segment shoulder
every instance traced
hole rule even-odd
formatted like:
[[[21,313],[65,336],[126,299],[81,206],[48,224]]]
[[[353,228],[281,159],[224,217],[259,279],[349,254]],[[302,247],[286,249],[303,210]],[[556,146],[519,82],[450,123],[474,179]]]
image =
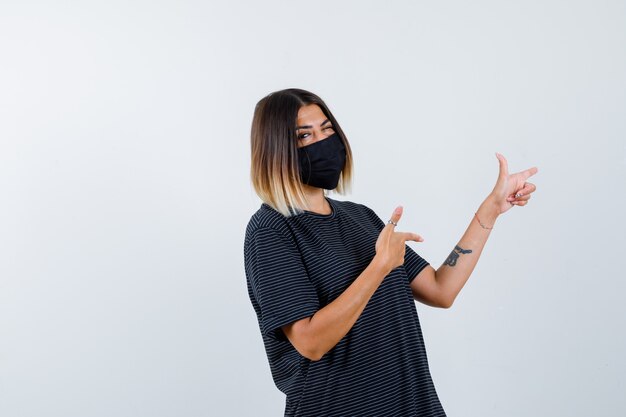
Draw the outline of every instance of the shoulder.
[[[352,212],[358,212],[372,214],[376,214],[373,210],[364,204],[346,200],[342,201],[333,199],[333,201],[337,206],[345,211]]]
[[[266,230],[268,229],[284,233],[288,231],[287,218],[283,215],[266,204],[262,204],[260,208],[252,215],[247,225],[245,235],[247,240],[260,230]]]
[[[251,217],[246,228],[243,245],[244,258],[247,263],[260,259],[275,259],[277,255],[282,256],[293,255],[298,253],[298,246],[294,235],[290,225],[290,219],[264,203]]]
[[[351,217],[360,222],[362,221],[366,221],[380,228],[381,225],[384,226],[384,222],[380,218],[372,209],[364,204],[354,202],[350,201],[341,201],[333,200],[333,202],[343,214]]]
[[[350,201],[344,200],[337,200],[328,198],[328,200],[332,201],[333,205],[343,211],[348,212],[359,212],[369,210],[369,208],[362,204]]]

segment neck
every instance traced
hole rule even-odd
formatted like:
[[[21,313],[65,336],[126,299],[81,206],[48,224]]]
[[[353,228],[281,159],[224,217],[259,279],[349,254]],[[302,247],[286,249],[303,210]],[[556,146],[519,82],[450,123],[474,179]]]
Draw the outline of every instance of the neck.
[[[309,210],[316,213],[321,214],[330,214],[332,210],[324,195],[324,190],[320,188],[304,185],[303,190],[306,198],[309,205]]]

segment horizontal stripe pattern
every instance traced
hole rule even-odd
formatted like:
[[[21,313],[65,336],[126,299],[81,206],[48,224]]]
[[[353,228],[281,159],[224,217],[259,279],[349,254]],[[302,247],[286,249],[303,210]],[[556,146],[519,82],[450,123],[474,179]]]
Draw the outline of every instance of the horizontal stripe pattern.
[[[375,241],[385,224],[373,211],[364,205],[327,198],[332,208],[332,213],[328,215],[306,212],[287,218],[265,204],[251,217],[246,230],[244,245],[244,260],[248,293],[257,317],[272,376],[277,388],[286,394],[285,416],[445,416],[431,377],[420,323],[409,284],[429,263],[407,246],[404,265],[393,270],[382,282],[351,329],[336,346],[318,361],[310,361],[298,353],[281,330],[282,326],[313,314],[339,296],[365,269],[375,254]]]

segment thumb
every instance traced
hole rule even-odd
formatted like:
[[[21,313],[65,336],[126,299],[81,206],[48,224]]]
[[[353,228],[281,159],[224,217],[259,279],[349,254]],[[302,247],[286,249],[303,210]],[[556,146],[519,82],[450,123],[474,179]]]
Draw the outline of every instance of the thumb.
[[[508,164],[506,159],[503,155],[496,152],[496,157],[498,158],[499,162],[499,177],[502,178],[507,178],[508,176]]]
[[[423,242],[424,240],[420,235],[410,232],[405,232],[402,237],[405,242],[408,241]]]

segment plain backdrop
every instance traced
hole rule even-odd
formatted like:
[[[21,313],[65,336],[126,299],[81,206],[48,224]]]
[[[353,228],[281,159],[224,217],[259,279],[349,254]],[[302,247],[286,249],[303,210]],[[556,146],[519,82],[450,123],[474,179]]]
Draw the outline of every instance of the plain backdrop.
[[[495,151],[507,156],[511,173],[537,165],[539,172],[529,180],[538,186],[527,207],[515,207],[498,219],[476,268],[451,309],[436,309],[417,303],[432,375],[440,398],[449,416],[625,416],[626,328],[624,250],[626,199],[626,4],[622,1],[317,1],[159,1],[43,2],[0,1],[0,413],[1,417],[278,416],[284,411],[284,396],[273,384],[256,319],[247,293],[243,262],[243,235],[248,220],[260,205],[249,181],[249,136],[254,104],[269,92],[293,86],[321,95],[336,116],[353,146],[356,173],[352,194],[335,197],[367,204],[385,220],[398,203],[406,207],[400,229],[421,234],[426,241],[410,245],[436,268],[445,260],[495,183],[499,169]]]

